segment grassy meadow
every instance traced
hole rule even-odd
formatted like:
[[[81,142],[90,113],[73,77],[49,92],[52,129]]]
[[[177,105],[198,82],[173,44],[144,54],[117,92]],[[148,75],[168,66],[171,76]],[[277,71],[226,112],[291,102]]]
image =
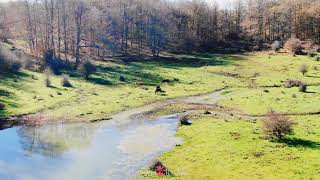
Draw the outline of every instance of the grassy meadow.
[[[129,61],[124,63],[117,61],[97,62],[98,70],[88,81],[80,77],[74,72],[68,72],[71,76],[72,88],[65,88],[61,86],[61,76],[52,76],[52,87],[46,87],[44,74],[24,70],[18,74],[13,75],[9,74],[2,77],[0,83],[1,100],[6,106],[6,110],[1,112],[0,117],[5,117],[26,114],[31,114],[40,112],[44,115],[54,120],[65,119],[69,121],[87,121],[104,118],[114,113],[134,107],[169,98],[199,94],[216,90],[225,86],[233,86],[239,83],[238,79],[233,79],[229,77],[221,77],[207,71],[207,66],[230,66],[237,61],[238,57],[234,56],[195,55],[177,57],[178,60],[164,59],[140,61]],[[159,85],[167,92],[164,96],[154,94],[155,86]],[[125,78],[125,82],[119,80],[121,75]],[[171,81],[168,83],[161,83],[167,79]],[[136,85],[141,81],[145,85]]]
[[[249,179],[299,179],[315,179],[320,176],[320,115],[309,115],[320,111],[319,103],[320,99],[320,74],[317,68],[320,63],[313,58],[307,56],[271,55],[262,53],[236,55],[213,55],[209,54],[177,55],[175,59],[167,58],[136,61],[100,61],[96,63],[99,70],[86,81],[74,72],[65,72],[71,75],[72,88],[65,88],[60,85],[61,77],[52,75],[52,87],[46,87],[44,74],[24,70],[17,74],[10,74],[2,75],[0,83],[0,101],[6,105],[6,110],[0,113],[2,118],[24,114],[30,114],[39,113],[53,120],[84,121],[106,118],[114,113],[153,102],[175,97],[201,94],[210,92],[228,86],[231,93],[220,101],[218,105],[235,111],[240,114],[257,117],[265,114],[270,109],[280,112],[291,114],[290,118],[296,122],[295,133],[282,143],[271,142],[262,138],[261,121],[251,121],[247,119],[240,119],[210,115],[200,113],[192,118],[194,123],[190,126],[183,126],[178,129],[177,136],[183,138],[184,142],[161,156],[161,160],[173,173],[176,179]],[[300,80],[308,84],[307,92],[299,92],[297,88],[286,88],[282,85],[288,79]],[[166,91],[166,95],[155,95],[154,90],[158,84]],[[304,75],[297,70],[303,63],[308,65],[308,72]],[[180,104],[171,111],[166,108],[166,112],[182,111],[185,106]],[[155,177],[147,171],[143,171],[142,175],[151,178]],[[120,81],[120,76],[124,77],[126,81]],[[171,81],[164,84],[163,80]]]
[[[168,152],[163,154],[160,159],[167,168],[176,176],[172,179],[317,179],[320,175],[319,163],[320,149],[320,116],[308,114],[320,112],[319,101],[320,89],[318,85],[319,81],[319,71],[314,67],[320,64],[311,57],[303,56],[294,57],[286,55],[279,55],[271,56],[264,54],[252,54],[248,55],[241,55],[241,60],[228,67],[213,66],[207,67],[208,72],[224,77],[230,77],[237,80],[241,83],[235,85],[225,98],[217,104],[239,114],[257,117],[256,120],[234,117],[229,111],[225,111],[226,115],[217,117],[215,113],[216,109],[211,109],[212,115],[204,115],[202,111],[197,112],[191,118],[194,123],[190,126],[182,126],[178,129],[177,136],[182,138],[184,142],[178,145]],[[258,117],[266,113],[271,109],[278,112],[292,114],[289,118],[295,122],[294,135],[289,136],[288,140],[281,142],[272,142],[263,138],[261,118]],[[309,84],[307,92],[299,92],[298,88],[286,88],[282,85],[288,79],[300,80]],[[307,64],[310,68],[304,77],[299,71],[299,67],[303,64]],[[162,111],[169,112],[181,109],[181,105],[166,108]],[[141,174],[146,177],[155,177],[155,174],[147,170],[143,170]]]
[[[254,123],[247,121],[214,119],[216,118],[207,116],[203,116],[195,120],[193,125],[180,127],[177,136],[183,138],[184,144],[177,146],[172,150],[162,155],[160,159],[176,176],[175,179],[317,179],[320,174],[320,162],[318,158],[320,155],[320,145],[319,141],[320,137],[319,133],[320,129],[319,117],[298,117],[294,118],[298,124],[295,128],[296,134],[285,142],[281,143],[271,142],[261,138],[261,122]]]

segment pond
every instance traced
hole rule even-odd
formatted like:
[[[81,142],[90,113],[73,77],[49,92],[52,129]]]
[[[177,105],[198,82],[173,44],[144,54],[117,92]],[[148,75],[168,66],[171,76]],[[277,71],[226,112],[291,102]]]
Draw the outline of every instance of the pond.
[[[0,131],[0,180],[25,179],[58,180],[71,179],[83,180],[92,179],[133,179],[140,169],[147,166],[154,159],[164,152],[169,150],[176,144],[178,140],[175,136],[176,130],[178,126],[177,115],[171,115],[162,117],[156,120],[137,120],[121,121],[114,120],[97,123],[76,123],[66,124],[60,123],[37,126],[25,126],[17,127]]]

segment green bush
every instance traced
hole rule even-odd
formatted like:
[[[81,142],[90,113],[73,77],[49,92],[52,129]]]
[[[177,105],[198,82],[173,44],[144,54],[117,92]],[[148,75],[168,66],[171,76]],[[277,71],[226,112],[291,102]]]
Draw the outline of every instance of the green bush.
[[[78,69],[78,72],[84,77],[86,78],[84,79],[89,79],[89,76],[97,71],[97,69],[95,65],[89,60],[84,60],[80,65]]]

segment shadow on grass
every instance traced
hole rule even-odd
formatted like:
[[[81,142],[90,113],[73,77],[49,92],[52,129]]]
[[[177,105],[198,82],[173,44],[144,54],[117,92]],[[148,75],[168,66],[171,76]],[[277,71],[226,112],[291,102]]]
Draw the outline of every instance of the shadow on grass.
[[[4,118],[9,116],[8,112],[6,110],[7,109],[10,107],[15,107],[13,108],[19,107],[21,106],[16,103],[17,99],[17,98],[15,94],[4,89],[1,89],[2,85],[3,85],[11,90],[11,89],[26,90],[26,88],[23,84],[23,81],[29,79],[29,75],[23,72],[17,72],[13,73],[0,73],[0,102],[5,104],[6,107],[5,110],[4,110],[0,110],[0,118]]]
[[[17,99],[17,98],[14,94],[0,89],[0,103],[1,103],[5,104],[6,108],[4,110],[0,110],[0,118],[4,118],[9,116],[8,112],[5,110],[8,109],[9,107],[12,108],[16,108],[20,107],[20,105],[16,103]],[[6,93],[3,93],[4,92]]]
[[[110,86],[114,84],[110,81],[102,78],[92,77],[90,77],[88,80],[89,82],[102,85],[106,85]]]
[[[0,109],[0,118],[4,118],[8,116],[8,114],[6,110],[8,106],[15,107],[19,106],[18,105],[14,103],[12,102],[14,102],[10,96],[9,94],[9,96],[5,96],[5,98],[6,99],[2,98],[4,96],[0,96],[0,104],[6,105],[5,106],[5,108],[4,109]]]
[[[119,80],[120,76],[124,77],[126,83],[130,84],[134,84],[139,81],[143,81],[144,85],[148,85],[153,86],[161,84],[166,78],[156,73],[151,72],[157,72],[157,68],[163,68],[180,70],[182,68],[196,68],[208,66],[222,66],[234,64],[238,61],[246,59],[244,55],[224,55],[202,54],[192,54],[190,55],[175,55],[168,57],[151,58],[138,56],[133,56],[123,57],[120,59],[124,62],[124,67],[114,66],[106,66],[102,65],[98,66],[98,71],[96,74],[95,79],[91,80],[91,82],[104,85],[116,85],[121,83]],[[169,84],[173,85],[179,81],[173,81]]]
[[[320,78],[320,76],[307,75],[307,77],[314,78]]]
[[[9,97],[10,96],[10,92],[9,92],[5,90],[0,89],[0,97]]]
[[[178,70],[182,68],[189,67],[197,68],[207,66],[223,66],[233,64],[241,60],[245,60],[245,55],[216,55],[208,53],[194,53],[196,54],[182,55],[174,55],[166,57],[152,58],[153,57],[130,56],[121,58],[122,61],[125,62],[125,67],[111,66],[106,66],[102,65],[98,66],[98,72],[94,76],[89,79],[90,82],[97,84],[110,86],[120,84],[119,77],[122,76],[126,78],[126,83],[130,84],[134,84],[138,81],[143,81],[145,85],[152,85],[152,86],[160,84],[165,78],[156,73],[150,73],[160,67],[165,68],[176,69]],[[4,80],[8,84],[13,87],[17,88],[21,88],[19,81],[20,80],[29,76],[29,75],[22,72],[11,74],[0,74],[0,81]],[[77,71],[71,68],[67,68],[69,69],[64,69],[63,73],[67,73],[72,77],[79,77]]]
[[[211,66],[217,66],[234,64],[236,62],[241,60],[245,60],[247,55],[246,54],[238,55],[219,55],[207,53],[195,53],[193,54],[171,55],[172,56],[160,57],[156,58],[150,57],[133,56],[125,57],[121,58],[123,62],[127,62],[124,64],[130,65],[130,63],[135,62],[142,62],[147,66],[152,67],[152,65],[156,65],[153,67],[157,67],[159,66],[169,68],[174,68],[193,67],[198,68],[196,67]]]
[[[218,55],[207,53],[196,53],[192,54],[172,55],[169,56],[156,58],[139,56],[132,56],[122,57],[118,60],[124,62],[117,65],[125,65],[123,66],[111,66],[101,65],[97,66],[98,71],[93,75],[91,77],[88,81],[92,83],[101,85],[110,86],[116,86],[124,83],[119,81],[119,79],[121,76],[125,78],[125,83],[130,84],[135,84],[139,81],[143,81],[145,85],[153,86],[161,84],[166,78],[154,72],[159,68],[164,68],[180,70],[182,68],[196,68],[208,66],[222,66],[234,64],[238,61],[246,59],[245,55]],[[69,65],[60,72],[68,74],[72,77],[80,78],[79,73]],[[10,76],[6,76],[10,81],[15,79],[24,78],[29,75],[21,73]],[[169,83],[173,85],[179,81],[174,81]]]
[[[0,118],[4,118],[7,117],[7,113],[3,110],[0,110]],[[1,131],[1,127],[0,129]]]
[[[309,140],[294,138],[292,139],[287,139],[280,142],[283,143],[291,147],[301,147],[305,148],[320,149],[320,142],[317,142]]]
[[[123,68],[115,67],[111,67],[99,66],[98,68],[99,74],[98,78],[95,78],[95,81],[89,80],[92,82],[105,85],[116,85],[124,82],[119,80],[121,76],[125,78],[125,83],[131,84],[135,84],[139,81],[143,81],[145,86],[146,85],[152,85],[152,86],[156,85],[160,83],[165,79],[159,75],[155,73],[150,73],[143,70],[149,70],[151,69],[143,65],[137,64],[139,63],[131,63],[131,64]],[[101,79],[108,82],[109,83],[103,83],[99,82],[99,78],[101,80]]]
[[[13,73],[0,73],[0,82],[17,82],[22,79],[25,78],[29,77],[29,75],[25,73],[21,72],[17,72]]]
[[[306,91],[305,93],[310,94],[314,94],[318,92],[310,91]]]

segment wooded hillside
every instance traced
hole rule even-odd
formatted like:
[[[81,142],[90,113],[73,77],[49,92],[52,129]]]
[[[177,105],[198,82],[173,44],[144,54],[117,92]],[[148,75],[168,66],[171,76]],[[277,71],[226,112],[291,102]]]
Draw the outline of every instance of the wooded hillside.
[[[33,54],[38,57],[48,50],[53,50],[57,57],[64,59],[75,59],[79,64],[81,53],[100,57],[123,54],[137,54],[151,52],[153,56],[158,56],[161,50],[182,51],[186,52],[197,51],[227,52],[238,51],[261,50],[276,40],[283,44],[291,37],[295,37],[301,40],[307,40],[313,43],[320,43],[320,0],[239,0],[226,9],[220,7],[216,4],[210,5],[201,0],[175,2],[163,0],[35,0],[25,0],[1,4],[0,15],[0,38],[4,41],[8,39],[23,39],[27,41],[28,47]]]

